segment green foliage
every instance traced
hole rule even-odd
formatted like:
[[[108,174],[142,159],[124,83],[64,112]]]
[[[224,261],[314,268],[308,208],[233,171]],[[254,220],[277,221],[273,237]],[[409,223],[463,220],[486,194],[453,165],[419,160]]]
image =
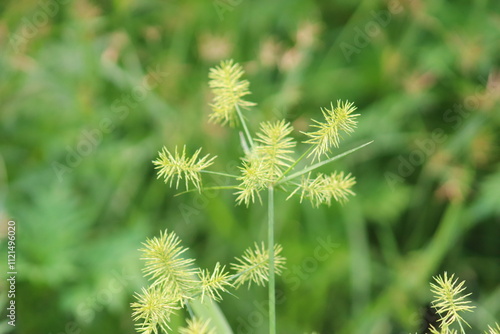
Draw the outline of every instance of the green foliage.
[[[151,162],[163,144],[173,153],[185,145],[187,157],[203,146],[199,158],[210,152],[219,155],[209,169],[239,174],[241,150],[239,133],[209,123],[211,97],[206,80],[209,68],[230,57],[239,60],[251,85],[252,94],[241,98],[260,103],[245,116],[250,129],[259,129],[260,122],[284,119],[296,129],[292,136],[298,143],[295,151],[302,153],[310,118],[323,122],[318,108],[338,99],[355,101],[360,122],[352,135],[343,135],[342,148],[352,148],[366,138],[377,139],[369,148],[335,162],[335,169],[357,176],[356,195],[343,205],[299,206],[301,191],[285,202],[286,194],[276,188],[276,237],[283,246],[288,268],[277,282],[284,303],[277,306],[281,333],[422,333],[430,278],[447,270],[467,280],[478,317],[466,317],[474,330],[482,332],[500,319],[498,224],[500,213],[500,188],[498,69],[500,62],[498,1],[336,1],[127,1],[2,1],[0,19],[0,102],[0,217],[16,217],[19,228],[19,267],[17,303],[19,319],[16,329],[19,333],[63,333],[74,327],[82,333],[134,332],[129,306],[132,294],[147,283],[140,273],[138,244],[162,230],[176,231],[190,248],[189,257],[196,258],[198,266],[212,270],[217,262],[230,264],[232,256],[264,237],[262,206],[233,206],[236,195],[220,190],[194,191],[176,198],[158,179]],[[266,291],[238,289],[238,298],[225,297],[220,304],[232,327],[245,332],[265,332],[265,325],[251,327],[247,315],[257,318]],[[227,179],[202,173],[204,187],[234,186]],[[173,333],[186,324],[181,310],[170,317]],[[5,258],[6,234],[0,231],[0,257]],[[317,236],[336,245],[326,253]],[[316,171],[326,176],[332,173],[326,165]],[[343,54],[347,43],[353,53]],[[47,12],[57,3],[57,12]],[[11,327],[0,326],[2,334]]]

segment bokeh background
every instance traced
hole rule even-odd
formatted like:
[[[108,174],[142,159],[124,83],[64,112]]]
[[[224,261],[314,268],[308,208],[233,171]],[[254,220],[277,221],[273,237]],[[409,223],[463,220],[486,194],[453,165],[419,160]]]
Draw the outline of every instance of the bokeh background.
[[[235,196],[229,191],[179,195],[156,177],[151,161],[163,145],[169,148],[185,144],[190,152],[203,145],[203,152],[219,155],[212,170],[231,171],[238,165],[241,149],[238,132],[207,123],[211,96],[207,85],[209,68],[230,57],[244,66],[256,107],[246,114],[252,129],[261,121],[285,118],[294,124],[296,140],[303,140],[311,118],[320,119],[320,109],[339,99],[354,101],[360,114],[358,131],[344,140],[338,153],[373,139],[375,143],[325,168],[349,171],[357,177],[356,196],[346,204],[316,209],[278,193],[276,238],[283,246],[289,269],[279,281],[278,327],[280,333],[420,333],[437,318],[429,307],[432,296],[428,288],[433,276],[448,271],[465,280],[477,312],[466,317],[477,334],[500,317],[500,4],[497,0],[455,1],[394,0],[390,1],[251,1],[247,0],[169,1],[11,0],[0,3],[0,162],[1,268],[5,268],[6,222],[14,218],[17,224],[17,333],[134,333],[130,304],[134,291],[145,285],[137,250],[145,239],[167,229],[177,232],[201,267],[212,268],[217,261],[228,263],[256,241],[265,240],[265,208],[257,204],[248,209],[234,204]],[[266,288],[239,289],[235,297],[226,295],[220,306],[236,333],[266,333],[262,307],[266,300]],[[6,306],[6,280],[1,280],[1,307]],[[173,333],[184,321],[184,313],[172,320]],[[0,333],[13,332],[2,318]],[[207,178],[204,184],[217,185],[224,181]],[[317,256],[316,250],[328,250],[328,256]]]

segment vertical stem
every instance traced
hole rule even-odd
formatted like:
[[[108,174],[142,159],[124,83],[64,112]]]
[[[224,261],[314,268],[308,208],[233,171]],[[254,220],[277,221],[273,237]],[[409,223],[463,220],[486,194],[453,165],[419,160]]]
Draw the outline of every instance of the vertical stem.
[[[269,262],[269,334],[276,334],[275,300],[275,278],[274,243],[274,190],[272,185],[268,189],[268,216],[269,220],[268,225],[268,240]]]
[[[245,121],[243,117],[242,113],[238,105],[236,103],[235,107],[241,123],[245,133],[247,139],[251,149],[252,146],[253,148],[253,140],[251,136]]]

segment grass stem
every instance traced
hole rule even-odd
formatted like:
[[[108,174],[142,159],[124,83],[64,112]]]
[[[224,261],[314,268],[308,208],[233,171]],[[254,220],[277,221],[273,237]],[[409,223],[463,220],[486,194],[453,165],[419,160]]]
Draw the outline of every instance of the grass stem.
[[[274,251],[274,189],[272,185],[268,189],[268,216],[269,220],[268,225],[268,234],[269,268],[269,334],[276,334],[275,300],[275,274]]]
[[[240,120],[246,136],[248,143],[251,146],[249,147],[253,147],[253,140],[251,136],[242,113],[238,105],[236,103],[235,107]]]
[[[305,174],[326,164],[343,157],[368,145],[374,142],[372,141],[369,142],[361,145],[353,149],[347,151],[343,153],[328,159],[317,163],[305,168],[304,169],[276,182],[276,185],[289,181],[297,177]]]

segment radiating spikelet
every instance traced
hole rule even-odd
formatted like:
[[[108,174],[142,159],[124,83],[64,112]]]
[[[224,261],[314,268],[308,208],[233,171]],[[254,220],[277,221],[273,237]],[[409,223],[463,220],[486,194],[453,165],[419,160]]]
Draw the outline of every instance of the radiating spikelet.
[[[293,130],[290,124],[283,121],[277,122],[265,122],[261,124],[261,129],[255,142],[261,143],[253,147],[252,151],[243,159],[243,167],[240,167],[241,175],[238,179],[241,182],[236,193],[238,196],[236,200],[238,204],[244,203],[248,206],[250,202],[254,202],[256,196],[260,201],[260,196],[259,192],[271,185],[282,176],[285,169],[289,167],[294,160],[292,156],[293,152],[291,149],[295,147],[296,143],[288,136]]]
[[[269,280],[269,252],[262,242],[260,246],[255,242],[255,247],[246,250],[241,258],[236,258],[236,263],[231,264],[231,268],[236,271],[234,285],[238,287],[248,282],[248,286],[250,287],[252,282],[264,286],[265,282]],[[286,260],[283,256],[279,255],[283,248],[277,244],[274,247],[274,252],[275,274],[280,275],[284,267]]]
[[[485,334],[500,334],[500,326],[497,322],[495,327],[488,326],[488,332],[485,332]]]
[[[134,320],[139,322],[136,326],[136,330],[140,333],[150,334],[151,333],[158,333],[158,326],[163,332],[167,333],[170,328],[168,325],[170,318],[174,311],[180,308],[179,303],[176,296],[172,295],[169,290],[152,286],[147,289],[143,288],[141,293],[136,293],[135,297],[138,301],[130,304],[133,310],[132,316]]]
[[[183,258],[182,255],[188,249],[179,245],[181,241],[175,233],[166,231],[161,233],[159,238],[155,237],[142,244],[146,247],[140,250],[143,254],[141,259],[146,261],[143,271],[146,277],[153,281],[152,286],[160,286],[169,290],[171,295],[176,297],[182,305],[185,299],[190,299],[193,292],[200,284],[193,278],[196,272],[193,266],[194,260]]]
[[[219,66],[211,69],[209,75],[209,86],[212,90],[214,95],[214,100],[211,106],[213,111],[209,116],[209,120],[218,124],[234,126],[238,124],[238,117],[236,107],[247,108],[256,104],[243,100],[243,97],[250,94],[249,89],[249,82],[246,80],[240,80],[244,73],[243,68],[232,60],[227,61],[222,61]]]
[[[225,286],[233,286],[230,282],[230,274],[227,272],[225,272],[225,266],[221,266],[219,262],[217,262],[214,269],[212,273],[207,270],[201,270],[197,273],[201,282],[201,301],[203,302],[206,297],[207,297],[215,301],[220,301],[222,298],[220,292],[228,292]]]
[[[211,328],[210,325],[210,320],[202,321],[204,320],[194,317],[196,318],[188,319],[187,322],[188,325],[185,329],[184,327],[179,329],[179,333],[182,334],[216,334],[215,329]]]
[[[303,178],[301,184],[287,197],[289,198],[299,191],[301,191],[300,201],[302,202],[304,198],[308,198],[313,206],[318,207],[323,204],[331,205],[332,198],[333,199],[340,202],[343,202],[347,200],[349,196],[355,195],[351,188],[355,185],[355,179],[350,174],[344,175],[344,172],[335,172],[329,176],[319,173],[316,178],[311,179],[309,175]]]
[[[241,181],[235,193],[237,196],[236,200],[237,204],[245,203],[247,206],[251,203],[255,202],[255,196],[261,201],[260,192],[265,189],[270,181],[269,174],[269,169],[268,162],[260,158],[257,154],[252,154],[255,152],[251,152],[248,156],[243,159],[243,166],[239,168],[242,174],[236,179]]]
[[[436,329],[431,323],[430,325],[430,333],[433,334],[458,334],[457,330],[455,329],[449,329],[448,326],[444,325],[445,326],[440,326],[439,329]]]
[[[314,156],[313,160],[319,159],[323,155],[328,155],[330,152],[332,147],[338,147],[341,137],[342,132],[349,134],[354,131],[357,123],[355,119],[360,114],[351,114],[357,109],[354,105],[348,101],[344,102],[338,100],[335,108],[331,102],[331,109],[322,108],[322,112],[326,121],[320,122],[314,120],[315,124],[311,126],[318,129],[313,132],[302,132],[311,139],[304,142],[315,146],[314,147],[309,156],[313,155]]]
[[[172,186],[175,179],[176,179],[175,187],[178,188],[181,178],[185,180],[186,189],[189,189],[189,183],[191,183],[199,190],[201,190],[201,177],[200,172],[211,165],[216,157],[212,157],[210,158],[208,154],[201,158],[198,158],[202,148],[198,149],[190,158],[186,154],[186,146],[184,146],[180,154],[176,145],[173,155],[164,146],[157,159],[152,162],[158,170],[158,178],[163,177],[165,182]]]
[[[464,288],[465,280],[457,284],[458,278],[454,280],[454,275],[452,274],[449,278],[445,271],[444,276],[434,277],[436,284],[431,283],[431,290],[434,295],[433,305],[440,317],[441,327],[447,327],[456,322],[462,327],[462,323],[470,327],[468,323],[463,318],[460,313],[468,311],[471,312],[474,307],[470,305],[470,301],[465,299],[471,294],[459,295],[466,289]]]
[[[256,155],[268,162],[269,171],[271,182],[282,176],[283,171],[287,168],[294,162],[293,155],[294,151],[292,149],[296,144],[289,135],[293,130],[292,126],[283,120],[276,122],[265,122],[261,124],[260,132],[258,132],[256,142],[261,143],[255,149],[256,151]]]

